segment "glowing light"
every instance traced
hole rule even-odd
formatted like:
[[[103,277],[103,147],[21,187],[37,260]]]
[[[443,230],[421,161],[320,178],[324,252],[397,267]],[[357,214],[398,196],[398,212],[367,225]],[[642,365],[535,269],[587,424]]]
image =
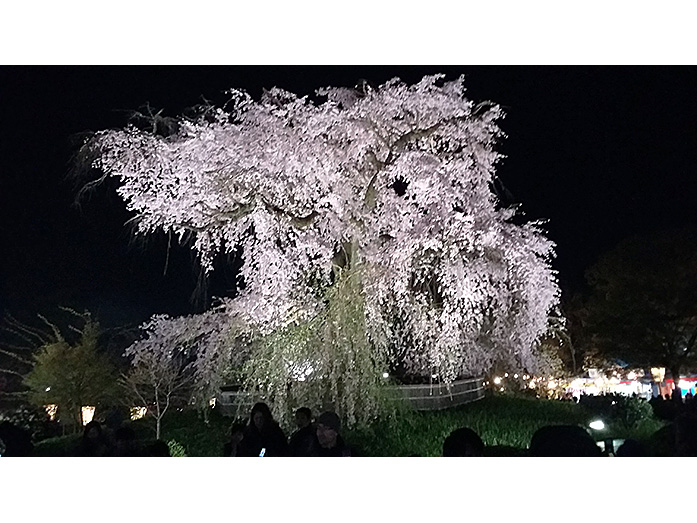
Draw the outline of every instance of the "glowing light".
[[[518,378],[518,374],[514,374],[513,378],[514,377],[516,380]]]
[[[627,376],[629,380],[635,380],[637,376],[636,372],[632,371],[630,371]]]
[[[502,379],[499,377],[495,377],[494,380],[494,384],[499,385],[501,383]]]
[[[55,421],[57,414],[58,406],[55,404],[44,405],[45,410],[51,421]]]
[[[81,409],[82,415],[83,425],[85,425],[92,421],[94,414],[95,410],[95,406],[82,406]]]
[[[533,381],[532,379],[529,383],[528,387],[532,389],[536,388],[535,387],[534,379]]]
[[[382,376],[384,377],[382,378],[388,378],[389,376],[390,375],[386,372],[384,372]]]
[[[508,377],[508,373],[506,373],[505,372],[504,377]]]
[[[46,388],[45,391],[48,392],[52,389],[51,388],[50,386]]]
[[[432,379],[436,379],[438,376],[437,374],[433,374],[431,377]]]
[[[589,424],[589,427],[595,430],[602,430],[606,427],[605,426],[604,422],[601,420],[595,420]]]
[[[209,400],[209,406],[214,407],[215,407],[216,403],[216,398],[214,397]]]
[[[529,376],[527,374],[523,376],[524,381],[525,380],[527,380],[531,377]]]
[[[145,416],[147,412],[147,408],[145,407],[132,407],[130,410],[130,419],[133,421],[145,417]]]
[[[550,381],[548,384],[548,388],[551,389],[555,388],[556,387],[556,383],[554,381]]]
[[[653,378],[655,382],[659,382],[659,383],[663,381],[665,376],[665,368],[651,368],[651,373]]]

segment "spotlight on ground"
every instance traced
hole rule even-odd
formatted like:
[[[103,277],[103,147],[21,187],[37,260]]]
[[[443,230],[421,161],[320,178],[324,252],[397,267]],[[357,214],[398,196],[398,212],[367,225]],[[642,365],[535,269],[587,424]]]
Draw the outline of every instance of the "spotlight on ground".
[[[589,427],[592,429],[597,430],[602,430],[606,427],[605,426],[604,422],[601,420],[596,420],[589,423]]]

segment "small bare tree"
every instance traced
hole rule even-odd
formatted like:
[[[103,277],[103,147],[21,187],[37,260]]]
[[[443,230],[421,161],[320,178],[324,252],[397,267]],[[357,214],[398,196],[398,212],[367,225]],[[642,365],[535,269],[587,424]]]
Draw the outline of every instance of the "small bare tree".
[[[152,416],[155,421],[156,438],[160,439],[162,419],[171,406],[178,401],[186,401],[190,394],[190,387],[193,381],[192,366],[187,363],[184,353],[158,344],[150,344],[147,350],[133,353],[134,358],[130,369],[122,378],[122,384],[128,392],[128,397],[142,406],[147,408],[147,414]]]

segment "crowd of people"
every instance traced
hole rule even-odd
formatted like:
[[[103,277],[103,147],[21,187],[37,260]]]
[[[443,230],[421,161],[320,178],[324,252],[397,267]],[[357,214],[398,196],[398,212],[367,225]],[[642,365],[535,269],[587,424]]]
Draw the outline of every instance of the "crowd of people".
[[[256,403],[251,410],[248,423],[234,423],[230,430],[230,439],[223,447],[223,455],[229,457],[246,457],[261,456],[276,457],[281,456],[304,457],[333,457],[352,456],[356,453],[345,442],[341,435],[341,420],[335,412],[328,411],[323,413],[313,422],[311,410],[305,406],[295,411],[295,421],[297,428],[288,439],[274,419],[268,406],[264,403]]]

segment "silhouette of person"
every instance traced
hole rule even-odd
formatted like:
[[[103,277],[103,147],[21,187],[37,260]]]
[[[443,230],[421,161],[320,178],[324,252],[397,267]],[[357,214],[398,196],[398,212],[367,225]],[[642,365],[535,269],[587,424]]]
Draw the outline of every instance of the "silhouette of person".
[[[697,457],[697,416],[693,413],[685,413],[676,417],[674,422],[675,432],[675,455],[682,457]]]
[[[339,416],[334,412],[328,411],[320,415],[316,423],[315,437],[310,452],[310,456],[315,457],[349,457],[354,454],[350,448],[346,444],[340,434],[341,424]]]
[[[122,426],[115,431],[114,436],[114,446],[111,454],[109,455],[116,457],[136,457],[139,455],[137,447],[137,442],[136,435],[132,428],[126,426]]]
[[[101,425],[98,421],[94,420],[86,424],[83,432],[83,436],[80,443],[77,448],[75,454],[80,457],[102,457],[108,455],[110,450],[107,438],[104,434]]]
[[[443,457],[479,457],[483,456],[484,450],[484,444],[479,435],[471,429],[466,427],[462,427],[451,432],[444,441],[443,446]]]
[[[592,437],[582,428],[578,426],[566,425],[554,425],[540,428],[534,433],[530,444],[529,451],[530,455],[538,457],[587,457],[602,456],[602,452]]]
[[[625,440],[621,446],[617,449],[616,456],[619,457],[644,457],[647,455],[646,451],[641,443],[637,440],[630,438]]]
[[[264,403],[256,403],[251,410],[249,422],[244,432],[244,436],[240,444],[239,452],[238,456],[258,456],[262,455],[270,457],[281,456],[286,456],[288,451],[287,446],[287,440],[285,435],[274,419],[268,406]]]
[[[289,456],[304,457],[309,456],[311,452],[316,430],[312,423],[312,417],[311,410],[306,407],[302,407],[296,410],[295,415],[296,424],[298,428],[291,436],[289,442]]]
[[[11,456],[22,457],[27,457],[33,455],[33,445],[31,441],[31,437],[29,433],[23,429],[7,421],[3,421],[0,425],[0,439],[3,443],[4,451],[0,452],[1,456],[13,457]]]
[[[224,444],[223,451],[223,456],[228,457],[235,457],[240,455],[240,445],[244,437],[245,427],[245,423],[234,423],[230,429],[230,440]]]

